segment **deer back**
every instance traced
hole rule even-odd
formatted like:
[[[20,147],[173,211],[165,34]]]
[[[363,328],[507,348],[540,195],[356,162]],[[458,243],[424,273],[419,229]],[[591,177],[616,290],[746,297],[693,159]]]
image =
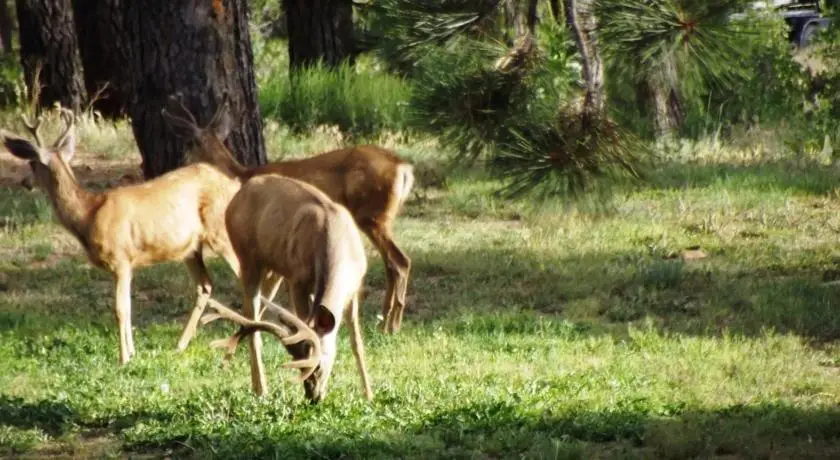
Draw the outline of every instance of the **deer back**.
[[[348,208],[358,224],[373,220],[393,220],[413,183],[412,167],[389,150],[371,145],[364,145],[356,147],[340,149],[307,158],[263,165],[249,171],[249,177],[264,174],[279,174],[301,180],[313,185],[322,191],[330,198]]]

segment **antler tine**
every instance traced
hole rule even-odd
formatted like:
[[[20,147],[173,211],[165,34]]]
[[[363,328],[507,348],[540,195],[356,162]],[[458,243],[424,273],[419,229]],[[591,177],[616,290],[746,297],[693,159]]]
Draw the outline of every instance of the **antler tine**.
[[[210,346],[227,348],[226,358],[232,354],[241,339],[246,336],[258,331],[264,331],[274,336],[285,345],[291,345],[302,342],[309,341],[312,346],[309,358],[287,362],[283,366],[287,368],[296,368],[304,371],[298,379],[305,380],[314,372],[320,360],[321,352],[320,340],[314,330],[302,320],[284,308],[275,304],[271,304],[276,310],[280,321],[296,329],[296,333],[292,334],[282,326],[264,321],[250,320],[221,304],[213,299],[209,299],[208,305],[218,313],[207,315],[201,320],[205,324],[220,318],[229,320],[239,325],[240,329],[230,338],[215,342]]]
[[[167,107],[166,109],[170,115],[181,119],[197,127],[199,126],[191,111],[186,108],[182,101],[183,97],[182,93],[176,92],[167,98]]]
[[[43,148],[44,144],[43,140],[39,132],[41,126],[44,120],[44,115],[42,114],[35,118],[35,122],[24,114],[21,114],[20,116],[25,127],[31,134],[35,140],[38,147]]]
[[[207,126],[213,126],[224,113],[229,109],[229,105],[230,101],[227,91],[224,91],[221,96],[221,100],[220,100],[218,105],[216,111]]]
[[[65,125],[64,129],[58,137],[54,144],[55,148],[56,147],[60,146],[71,133],[75,126],[75,114],[72,112],[73,111],[63,107],[59,108],[61,118]]]

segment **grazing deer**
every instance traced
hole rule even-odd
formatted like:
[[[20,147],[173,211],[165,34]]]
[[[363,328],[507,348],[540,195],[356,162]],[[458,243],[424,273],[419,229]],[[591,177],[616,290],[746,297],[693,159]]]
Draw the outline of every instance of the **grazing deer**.
[[[239,267],[224,226],[224,212],[229,201],[239,189],[240,183],[211,165],[198,163],[175,170],[145,183],[114,188],[98,193],[86,190],[78,183],[70,166],[75,149],[74,117],[70,111],[61,111],[66,127],[51,148],[45,148],[38,131],[42,118],[35,122],[24,121],[36,140],[37,145],[10,133],[2,132],[3,143],[14,156],[29,162],[37,184],[48,194],[54,210],[62,226],[75,236],[84,248],[90,262],[112,274],[115,281],[115,313],[119,328],[119,363],[126,364],[135,352],[131,323],[131,302],[130,289],[133,269],[165,261],[184,261],[197,288],[197,299],[180,338],[178,348],[183,350],[191,338],[210,297],[212,284],[202,257],[202,248],[207,247],[223,257],[238,275]],[[215,123],[220,138],[226,137],[225,126]]]
[[[247,180],[229,203],[225,216],[226,227],[239,262],[245,314],[258,321],[260,315],[261,289],[267,277],[278,275],[288,283],[291,304],[298,317],[312,327],[320,340],[317,369],[304,376],[305,395],[312,402],[319,402],[327,394],[327,386],[337,354],[337,335],[341,319],[344,315],[350,328],[352,349],[367,400],[372,399],[372,392],[366,367],[359,317],[358,295],[367,267],[367,262],[361,237],[350,213],[313,186],[297,180],[277,175],[264,175]],[[252,389],[259,395],[265,394],[267,388],[261,354],[260,338],[256,331],[250,330]],[[304,346],[292,346],[287,349],[299,362],[306,362],[312,351]],[[244,332],[240,331],[234,337],[229,353]]]
[[[252,177],[270,174],[277,174],[301,180],[315,186],[336,202],[347,208],[358,226],[370,239],[377,248],[385,262],[386,290],[382,310],[383,321],[381,327],[383,331],[393,333],[400,329],[406,300],[406,293],[411,262],[408,256],[398,247],[393,238],[393,223],[414,183],[413,167],[386,149],[371,145],[335,150],[304,159],[279,162],[248,169],[236,160],[217,137],[208,132],[196,131],[197,124],[191,112],[183,106],[178,96],[170,96],[167,107],[161,112],[172,128],[196,140],[196,148],[191,152],[196,159],[215,165],[232,176],[244,181]]]

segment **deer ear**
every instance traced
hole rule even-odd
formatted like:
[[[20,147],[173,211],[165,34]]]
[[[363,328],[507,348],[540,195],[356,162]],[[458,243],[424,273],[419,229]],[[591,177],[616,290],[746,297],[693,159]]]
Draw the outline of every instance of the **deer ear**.
[[[45,165],[49,163],[50,153],[39,148],[27,140],[5,132],[1,132],[0,135],[3,139],[3,143],[12,155],[23,160],[30,161],[36,161]]]
[[[319,336],[322,336],[328,334],[334,330],[336,326],[336,319],[332,312],[323,305],[319,305],[314,308],[313,317],[314,329]]]
[[[189,139],[196,139],[200,138],[201,133],[198,127],[193,123],[170,113],[167,108],[162,108],[161,114],[165,121],[174,134],[179,137]]]

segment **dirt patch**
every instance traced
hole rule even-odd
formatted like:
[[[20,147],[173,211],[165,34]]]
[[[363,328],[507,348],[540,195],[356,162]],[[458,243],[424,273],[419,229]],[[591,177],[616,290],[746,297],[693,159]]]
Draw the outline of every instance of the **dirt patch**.
[[[78,180],[85,187],[99,189],[134,183],[142,181],[141,160],[138,155],[121,158],[106,158],[99,155],[87,152],[78,152],[74,158],[71,165]],[[2,152],[0,156],[0,186],[13,187],[22,186],[31,189],[32,181],[32,173],[27,162],[17,159],[7,152]]]

